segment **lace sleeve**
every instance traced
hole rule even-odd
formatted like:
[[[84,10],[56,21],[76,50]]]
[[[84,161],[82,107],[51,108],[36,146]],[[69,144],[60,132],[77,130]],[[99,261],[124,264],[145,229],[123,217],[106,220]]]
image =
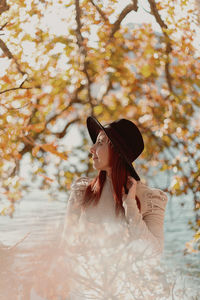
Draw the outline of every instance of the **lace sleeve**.
[[[89,178],[85,177],[81,177],[74,181],[71,186],[71,191],[68,200],[67,207],[64,220],[63,229],[63,239],[66,235],[66,233],[68,229],[72,228],[78,224],[81,213],[81,206],[80,204],[82,199],[84,195],[84,193],[89,181]]]
[[[131,238],[135,239],[139,239],[147,241],[153,247],[154,253],[161,254],[163,250],[164,242],[164,217],[165,209],[168,199],[167,194],[162,191],[158,189],[147,188],[143,196],[142,201],[145,207],[145,211],[142,215],[137,207],[136,200],[131,199],[127,199],[124,203],[125,214],[128,225],[129,231]]]
[[[85,177],[81,177],[74,181],[71,186],[71,192],[68,201],[66,214],[67,216],[71,215],[75,215],[78,219],[80,217],[81,209],[80,203],[84,195],[85,190],[89,182],[89,178]]]

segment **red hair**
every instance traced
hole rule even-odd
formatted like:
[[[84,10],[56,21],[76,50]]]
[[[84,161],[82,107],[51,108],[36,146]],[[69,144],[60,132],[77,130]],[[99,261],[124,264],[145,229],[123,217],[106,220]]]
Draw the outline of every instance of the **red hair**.
[[[130,175],[128,165],[124,161],[119,154],[115,149],[110,141],[108,141],[109,153],[109,161],[111,168],[111,178],[113,186],[114,193],[115,207],[115,212],[117,217],[121,213],[125,216],[125,211],[122,202],[122,192],[124,186],[125,193],[128,193],[127,184],[127,180]],[[84,209],[91,204],[96,205],[98,204],[101,194],[106,178],[106,171],[101,170],[97,176],[93,179],[87,187],[85,191],[83,199],[81,205]],[[140,211],[140,201],[136,195],[136,203]]]

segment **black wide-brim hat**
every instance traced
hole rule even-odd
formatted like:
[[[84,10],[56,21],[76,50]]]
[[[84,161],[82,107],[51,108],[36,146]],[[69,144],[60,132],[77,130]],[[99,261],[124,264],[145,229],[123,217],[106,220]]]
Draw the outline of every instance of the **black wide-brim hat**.
[[[96,118],[92,116],[87,118],[87,125],[88,131],[93,143],[95,143],[100,130],[103,130],[111,142],[116,151],[117,151],[121,157],[128,166],[131,176],[139,182],[140,178],[132,164],[135,159],[143,152],[144,148],[144,143],[142,135],[138,128],[132,121],[125,119],[120,119],[104,126],[102,126]]]

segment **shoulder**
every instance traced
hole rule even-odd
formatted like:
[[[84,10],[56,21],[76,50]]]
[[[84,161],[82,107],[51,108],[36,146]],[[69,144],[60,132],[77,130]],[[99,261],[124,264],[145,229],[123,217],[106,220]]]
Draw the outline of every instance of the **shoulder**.
[[[69,199],[69,203],[73,204],[75,203],[79,203],[83,196],[87,186],[92,179],[91,179],[88,177],[78,177],[80,178],[76,178],[72,183],[71,186]]]
[[[71,190],[80,191],[81,191],[85,190],[88,185],[92,179],[88,177],[80,177],[76,179],[72,182],[71,186]]]
[[[153,188],[141,182],[139,182],[137,186],[136,194],[138,197],[141,203],[142,209],[143,207],[142,212],[143,214],[147,212],[155,212],[155,210],[162,210],[164,213],[168,199],[168,197],[166,193],[160,189],[158,188]]]

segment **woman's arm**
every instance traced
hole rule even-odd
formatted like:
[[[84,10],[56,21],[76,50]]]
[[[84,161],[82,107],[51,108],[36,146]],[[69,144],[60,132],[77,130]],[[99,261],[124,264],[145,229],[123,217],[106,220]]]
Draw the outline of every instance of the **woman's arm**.
[[[164,243],[164,219],[165,207],[168,199],[166,193],[152,188],[149,192],[149,188],[145,194],[144,192],[144,199],[141,200],[145,202],[147,208],[146,212],[142,215],[139,210],[137,206],[135,198],[136,192],[136,182],[134,179],[130,179],[133,180],[133,184],[129,191],[128,195],[124,197],[123,205],[125,210],[125,214],[128,225],[130,236],[135,240],[140,239],[145,241],[149,243],[152,247],[154,253],[162,254]]]

